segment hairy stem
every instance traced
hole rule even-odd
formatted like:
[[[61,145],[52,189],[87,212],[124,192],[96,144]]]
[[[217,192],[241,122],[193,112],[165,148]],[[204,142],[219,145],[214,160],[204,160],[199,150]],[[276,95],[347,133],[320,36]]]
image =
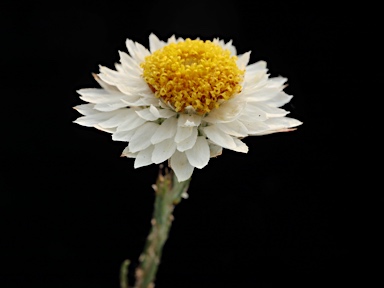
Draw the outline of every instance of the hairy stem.
[[[140,257],[140,262],[139,266],[136,270],[136,279],[135,288],[151,288],[156,287],[154,283],[156,275],[161,259],[163,247],[168,237],[170,229],[172,224],[174,207],[181,201],[183,194],[187,191],[191,179],[181,182],[178,181],[172,170],[165,169],[165,174],[159,173],[156,184],[153,187],[156,193],[154,206],[153,217],[151,221],[152,226],[146,242],[144,250]]]

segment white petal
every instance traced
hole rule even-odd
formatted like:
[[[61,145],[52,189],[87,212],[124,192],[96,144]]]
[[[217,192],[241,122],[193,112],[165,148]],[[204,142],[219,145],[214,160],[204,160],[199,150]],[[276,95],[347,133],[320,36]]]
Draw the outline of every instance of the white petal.
[[[236,56],[237,54],[236,48],[232,45],[232,39],[225,43],[224,40],[219,40],[218,38],[214,38],[212,42],[220,46],[225,50],[228,49],[231,53],[232,56]]]
[[[150,55],[150,53],[147,48],[146,48],[140,43],[136,42],[135,44],[137,49],[137,54],[139,57],[141,61],[140,62],[140,63],[144,61],[145,59],[145,57]]]
[[[247,102],[253,102],[266,101],[274,98],[277,94],[281,92],[282,88],[280,87],[262,87],[261,89],[257,88],[258,89],[254,90],[247,88],[245,92],[243,93],[247,95]]]
[[[275,107],[268,105],[263,102],[257,102],[259,103],[254,103],[258,108],[266,113],[266,115],[268,118],[273,117],[282,117],[286,116],[289,112],[283,109]]]
[[[159,101],[154,95],[151,95],[151,97],[143,97],[141,98],[142,104],[139,106],[147,106],[154,105],[158,105]],[[162,110],[165,110],[163,109],[159,111],[161,117],[159,118],[168,118],[171,116],[165,116],[169,114],[166,113],[162,114]],[[174,115],[173,113],[172,115]]]
[[[130,57],[127,53],[120,51],[118,51],[120,58],[120,62],[122,63],[123,67],[127,72],[130,71],[134,73],[135,74],[140,75],[141,69],[137,62]]]
[[[119,126],[120,123],[124,122],[124,121],[129,113],[129,110],[127,109],[123,109],[125,110],[120,110],[122,111],[109,119],[103,122],[100,122],[99,125],[104,128],[111,128]]]
[[[136,155],[139,153],[133,153],[129,150],[129,146],[127,146],[122,152],[121,157],[134,158],[136,158]]]
[[[112,134],[112,138],[114,141],[118,141],[129,142],[132,138],[132,137],[136,131],[136,129],[131,129],[133,130],[125,131],[116,131]]]
[[[96,88],[82,88],[84,89],[77,90],[77,93],[81,95],[80,98],[84,101],[92,103],[107,103],[111,101],[115,101],[120,99],[124,97],[125,95],[121,93],[113,92],[108,92],[107,90]]]
[[[135,61],[139,64],[143,62],[145,57],[146,56],[150,54],[148,50],[144,48],[141,44],[137,43],[134,43],[132,40],[128,39],[126,41],[126,45],[130,55]]]
[[[127,109],[129,111],[125,112],[126,114],[125,119],[122,123],[121,122],[117,128],[117,131],[126,131],[134,129],[142,125],[147,121],[143,119],[137,115],[134,109]]]
[[[99,113],[99,111],[98,111],[93,108],[95,104],[83,104],[73,107],[74,109],[83,115],[89,115]]]
[[[258,136],[265,135],[280,132],[288,132],[296,130],[296,128],[294,127],[301,125],[302,123],[301,121],[291,118],[287,117],[283,117],[281,118],[271,118],[266,121],[266,122],[270,128],[270,129],[260,133],[256,133],[253,135]]]
[[[201,122],[202,118],[203,117],[197,114],[180,114],[179,118],[178,119],[178,125],[184,127],[188,127],[199,126]]]
[[[94,124],[94,128],[99,129],[97,130],[103,131],[109,133],[114,133],[116,130],[116,128],[106,128],[99,126],[101,125],[96,124],[95,126]]]
[[[150,108],[149,107],[151,113],[158,118],[169,118],[177,114],[176,112],[167,108],[165,109],[158,108],[153,105],[151,105]]]
[[[94,107],[96,110],[108,112],[106,111],[113,111],[127,106],[127,104],[120,100],[120,101],[113,102],[107,103],[100,103],[95,105]]]
[[[279,118],[271,118],[264,122],[267,125],[272,129],[276,130],[277,129],[281,129],[290,128],[298,126],[302,124],[302,122],[296,119],[288,117],[283,117]]]
[[[178,143],[184,140],[189,137],[192,133],[193,131],[193,127],[188,127],[178,126],[177,129],[176,136],[175,134],[175,139],[174,139],[176,143]]]
[[[164,48],[165,43],[158,38],[155,34],[151,33],[149,37],[149,44],[150,50],[152,53],[157,50],[162,48],[163,46]]]
[[[258,107],[257,105],[252,105],[252,103],[247,103],[247,104],[241,115],[238,119],[241,121],[254,122],[260,121],[264,121],[268,118],[266,112],[265,112],[259,108]]]
[[[159,101],[159,105],[161,108],[168,109],[172,109],[172,107],[168,104],[164,103],[162,99],[160,97]]]
[[[129,68],[125,66],[124,66],[126,70],[124,70],[120,69],[121,81],[120,80],[118,84],[127,85],[131,87],[138,87],[142,86],[145,82],[145,80],[140,76],[142,72],[142,70],[141,68],[137,68],[132,70],[129,70]]]
[[[267,79],[268,81],[268,77],[265,77],[268,71],[267,67],[266,69],[266,64],[268,64],[264,61],[258,61],[258,62],[251,64],[246,67],[246,72],[244,76],[244,81],[252,83],[256,83],[255,84],[263,79],[266,81]]]
[[[170,165],[176,176],[177,177],[179,182],[181,182],[187,180],[192,176],[194,168],[189,162],[185,154],[176,150],[170,160]]]
[[[216,126],[217,127],[221,130],[227,134],[238,137],[244,137],[248,136],[248,131],[247,129],[243,123],[237,120],[234,121],[226,123],[217,123]]]
[[[287,82],[288,79],[284,77],[280,76],[276,76],[278,77],[272,77],[269,79],[269,83],[270,83],[277,86],[281,86],[286,82]]]
[[[205,136],[198,136],[195,145],[190,149],[185,151],[185,153],[188,159],[190,164],[195,167],[200,169],[204,167],[208,164],[210,156],[210,151],[208,143]]]
[[[264,61],[258,61],[254,63],[249,65],[246,67],[246,71],[247,73],[251,73],[261,71],[267,71],[266,66],[267,68],[267,63]]]
[[[95,125],[105,121],[111,118],[120,112],[116,111],[113,111],[111,112],[101,112],[93,114],[82,116],[78,118],[74,121],[73,122],[83,126],[89,127],[93,127]]]
[[[107,83],[100,79],[100,78],[97,74],[93,73],[92,75],[94,78],[102,88],[109,92],[119,92],[119,90],[115,86],[107,84]]]
[[[131,152],[137,152],[146,148],[151,145],[150,141],[151,137],[155,132],[159,125],[155,123],[151,122],[147,122],[140,127],[140,129],[137,129],[130,141],[129,146]]]
[[[259,72],[252,74],[245,74],[242,92],[239,94],[252,94],[254,90],[255,91],[259,90],[260,89],[267,84],[269,79],[269,75],[264,72]]]
[[[177,150],[181,151],[182,152],[191,148],[192,148],[195,143],[197,138],[198,132],[196,127],[192,127],[192,131],[190,136],[183,140],[178,143],[177,144]]]
[[[248,151],[248,146],[243,142],[239,139],[235,138],[233,138],[234,141],[236,145],[236,147],[237,148],[231,149],[238,152],[247,153]]]
[[[160,116],[159,109],[153,105],[150,105],[149,110],[155,117],[160,118],[161,118]]]
[[[138,96],[132,96],[130,97],[124,97],[124,98],[120,100],[127,105],[125,106],[143,106],[142,103],[142,97]]]
[[[150,108],[144,108],[146,109],[138,110],[136,112],[139,116],[145,120],[150,121],[154,121],[158,119],[158,118],[151,113],[149,109]]]
[[[108,84],[115,86],[120,83],[124,83],[126,80],[125,74],[123,74],[119,72],[106,67],[101,65],[99,65],[99,68],[100,72],[97,76],[101,78],[100,79]]]
[[[176,134],[177,126],[177,119],[174,117],[165,120],[159,127],[156,131],[151,138],[151,143],[154,144],[160,143],[162,141],[166,139],[172,138]]]
[[[211,111],[204,119],[204,121],[212,123],[222,123],[234,121],[240,114],[245,107],[246,106],[246,102],[238,98],[238,99],[234,98],[227,101],[220,105],[220,107]]]
[[[117,71],[121,73],[125,73],[125,71],[122,64],[118,63],[116,63],[114,64],[116,71]]]
[[[137,155],[134,164],[134,168],[137,168],[149,165],[153,163],[151,159],[153,150],[154,150],[154,147],[155,146],[151,145],[145,149],[140,151]]]
[[[223,150],[222,146],[217,145],[212,143],[209,143],[210,152],[210,156],[211,158],[214,157],[220,156],[222,154],[222,150]]]
[[[274,107],[280,107],[284,105],[289,102],[292,98],[294,96],[289,95],[284,92],[279,92],[273,98],[267,99],[269,100],[262,102],[264,103]]]
[[[235,46],[232,45],[232,41],[233,43],[232,38],[230,41],[225,44],[224,49],[226,49],[230,50],[231,54],[231,55],[235,56],[237,55],[237,51],[235,47]]]
[[[169,118],[175,116],[177,113],[174,111],[170,109],[160,109],[158,110],[161,118]]]
[[[218,45],[224,49],[225,45],[224,41],[219,39],[220,38],[214,38],[212,42],[217,45]]]
[[[154,150],[152,154],[152,159],[151,159],[153,163],[158,164],[163,162],[171,157],[174,153],[176,149],[176,144],[173,139],[167,139],[155,145],[153,146],[155,146]]]
[[[237,67],[238,65],[239,69],[244,70],[247,65],[249,61],[251,52],[250,50],[249,52],[247,52],[243,54],[238,56],[237,63]]]
[[[133,118],[133,119],[129,121],[126,120],[117,127],[117,130],[118,132],[123,131],[130,131],[135,129],[141,126],[147,122],[143,119],[139,117],[135,118]]]
[[[151,91],[149,87],[146,83],[144,79],[139,79],[133,84],[134,83],[127,84],[129,83],[120,83],[116,84],[117,88],[122,92],[125,94],[134,96],[138,96],[139,94],[144,93],[154,95],[152,91]]]
[[[169,37],[167,42],[168,44],[171,43],[176,43],[176,40],[175,35],[171,35],[173,36]]]
[[[204,127],[203,130],[209,139],[216,144],[221,146],[225,148],[231,149],[236,148],[236,145],[232,137],[222,131],[214,125],[210,125],[212,126]]]
[[[268,130],[270,130],[269,126],[263,122],[252,122],[242,121],[242,122],[247,129],[249,135],[255,135],[255,134],[264,132]]]

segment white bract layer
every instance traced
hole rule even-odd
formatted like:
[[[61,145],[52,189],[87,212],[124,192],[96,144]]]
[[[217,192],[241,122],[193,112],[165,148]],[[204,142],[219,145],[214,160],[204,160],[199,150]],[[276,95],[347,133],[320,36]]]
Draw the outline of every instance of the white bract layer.
[[[224,148],[239,152],[248,153],[248,147],[241,139],[248,136],[257,136],[280,132],[290,131],[303,122],[285,116],[290,112],[280,108],[293,97],[283,92],[287,79],[282,77],[269,78],[266,62],[261,61],[248,65],[250,51],[238,56],[231,40],[226,44],[223,40],[215,39],[211,42],[230,51],[232,56],[237,56],[237,67],[245,71],[240,92],[223,102],[216,108],[205,114],[197,113],[192,106],[176,113],[175,107],[159,98],[144,79],[141,64],[145,61],[145,57],[170,44],[186,41],[181,38],[177,39],[173,36],[166,42],[160,40],[152,33],[149,38],[149,50],[140,44],[127,39],[126,44],[129,54],[120,51],[120,63],[115,65],[116,71],[100,65],[100,74],[94,75],[101,88],[87,88],[78,90],[81,99],[88,103],[74,107],[82,116],[73,122],[84,126],[93,127],[111,133],[113,140],[129,142],[121,155],[135,159],[134,166],[136,168],[152,164],[158,164],[167,160],[180,182],[190,178],[195,168],[201,169],[207,165],[211,157],[219,156]]]

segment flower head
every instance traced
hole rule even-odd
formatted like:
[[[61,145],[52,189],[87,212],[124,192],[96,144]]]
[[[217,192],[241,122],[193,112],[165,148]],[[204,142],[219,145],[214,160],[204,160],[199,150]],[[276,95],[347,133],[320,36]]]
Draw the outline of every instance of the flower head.
[[[248,65],[250,51],[239,56],[231,41],[226,43],[222,40],[207,41],[186,39],[172,37],[166,42],[160,40],[153,33],[149,37],[149,50],[140,44],[127,39],[126,44],[129,54],[120,51],[120,63],[115,65],[116,71],[100,65],[100,73],[93,76],[102,88],[89,88],[77,90],[81,99],[89,103],[76,106],[75,109],[83,115],[73,122],[84,126],[93,127],[111,133],[113,140],[129,142],[121,155],[135,159],[134,166],[136,168],[152,164],[158,164],[168,160],[180,182],[191,178],[194,168],[200,169],[206,166],[211,158],[221,154],[223,148],[239,152],[248,153],[248,147],[241,139],[248,136],[256,136],[292,130],[303,122],[285,116],[290,113],[280,107],[289,102],[292,97],[283,92],[287,79],[282,77],[269,78],[265,62],[261,61]]]

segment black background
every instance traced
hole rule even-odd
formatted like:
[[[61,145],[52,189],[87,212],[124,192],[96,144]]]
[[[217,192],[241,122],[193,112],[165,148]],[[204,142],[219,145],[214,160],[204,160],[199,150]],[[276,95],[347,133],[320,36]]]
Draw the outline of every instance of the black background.
[[[158,169],[156,165],[133,169],[133,159],[119,158],[126,143],[112,141],[109,134],[72,123],[79,115],[72,107],[83,103],[76,93],[77,88],[98,87],[90,73],[98,73],[98,64],[112,68],[119,59],[118,50],[126,51],[125,40],[129,38],[148,47],[148,36],[153,31],[162,41],[173,35],[207,40],[216,37],[232,41],[240,54],[252,50],[251,61],[266,60],[271,76],[288,77],[287,93],[295,96],[286,107],[292,117],[305,122],[297,131],[260,137],[249,137],[244,140],[249,147],[248,155],[227,150],[202,170],[195,170],[189,191],[190,197],[176,207],[174,221],[157,276],[157,288],[254,287],[345,287],[378,279],[382,267],[373,265],[381,250],[380,238],[373,231],[380,230],[382,197],[378,201],[370,196],[369,181],[362,181],[366,167],[360,164],[361,130],[357,129],[361,106],[355,88],[363,71],[356,69],[359,60],[356,49],[362,12],[359,7],[330,5],[309,1],[290,3],[286,2],[206,1],[197,0],[192,2],[168,1],[114,1],[40,2],[2,4],[0,23],[1,30],[2,95],[1,212],[1,287],[79,287],[106,288],[119,287],[119,268],[123,260],[130,259],[135,267],[149,229],[154,195],[151,186],[156,180]]]

